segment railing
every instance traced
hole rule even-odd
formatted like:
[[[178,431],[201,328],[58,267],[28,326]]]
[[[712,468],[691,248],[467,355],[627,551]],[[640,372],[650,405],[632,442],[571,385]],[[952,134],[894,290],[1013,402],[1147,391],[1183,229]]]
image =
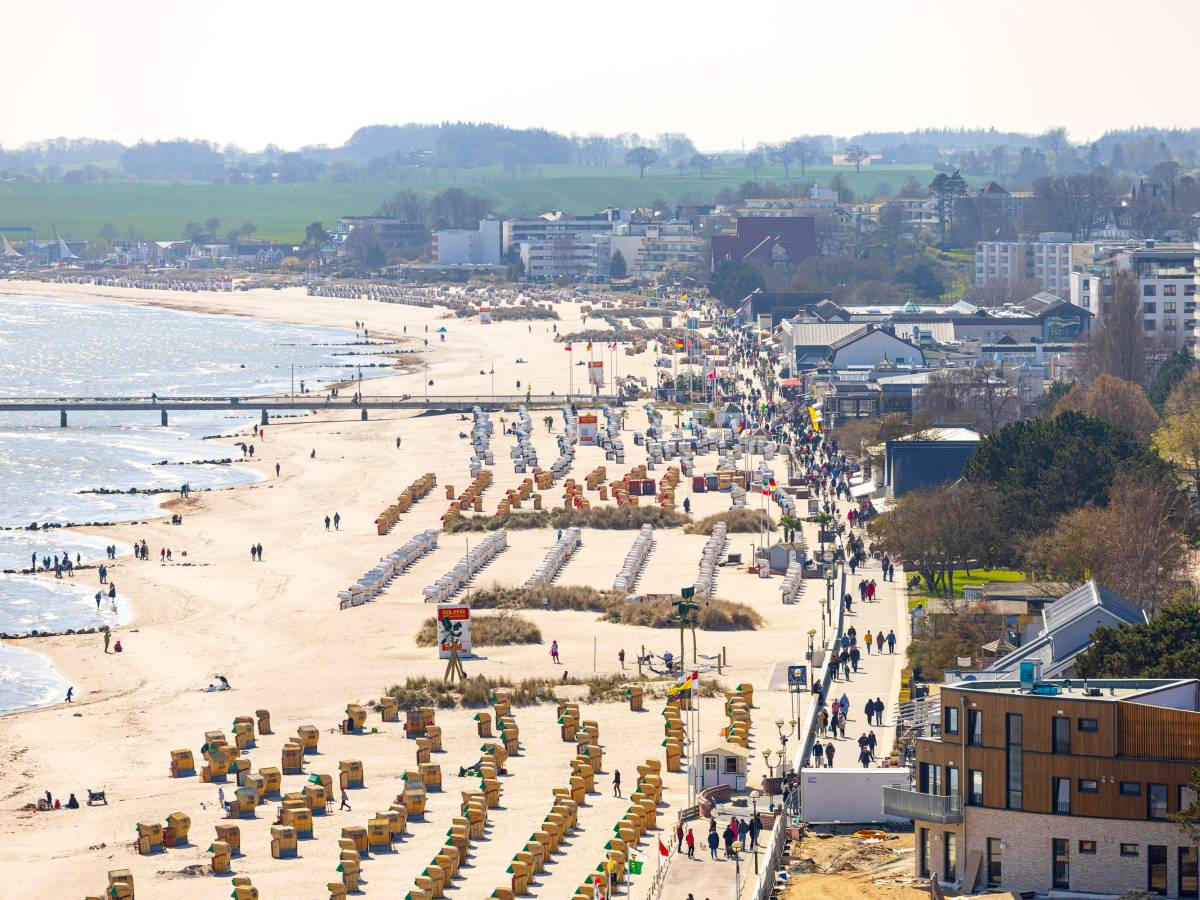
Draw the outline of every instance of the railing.
[[[896,787],[883,787],[883,811],[886,815],[941,824],[956,824],[962,821],[962,809],[959,797],[924,793]]]
[[[786,837],[787,822],[791,814],[802,814],[803,772],[803,762],[811,752],[818,703],[810,703],[807,719],[797,725],[804,730],[798,732],[798,754],[793,761],[800,776],[796,788],[790,796],[786,796],[775,822],[766,846],[766,864],[761,867],[753,895],[754,900],[769,900],[774,889],[776,872],[787,842]],[[837,596],[838,614],[830,647],[836,646],[843,632],[845,612],[844,603],[840,600],[846,593],[846,568],[842,564],[841,589]],[[828,691],[834,671],[833,665],[827,665],[821,677],[822,696]],[[815,671],[812,677],[817,678]]]

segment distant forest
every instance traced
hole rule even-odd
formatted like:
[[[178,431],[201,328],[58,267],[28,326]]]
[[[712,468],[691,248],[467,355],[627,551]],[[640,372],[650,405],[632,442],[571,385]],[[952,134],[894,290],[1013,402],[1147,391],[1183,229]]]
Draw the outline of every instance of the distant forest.
[[[258,150],[197,140],[154,140],[127,146],[112,140],[58,138],[0,150],[0,180],[85,182],[117,179],[201,181],[238,184],[327,181],[349,183],[418,180],[423,170],[496,167],[510,176],[528,176],[540,165],[629,166],[632,159],[650,159],[649,167],[731,166],[757,169],[765,164],[783,164],[790,179],[790,165],[826,165],[836,153],[859,159],[878,154],[885,163],[929,165],[939,169],[994,177],[1010,188],[1023,188],[1049,173],[1091,172],[1102,166],[1112,174],[1144,175],[1160,163],[1171,162],[1188,172],[1200,165],[1200,129],[1134,128],[1110,131],[1092,143],[1072,144],[1061,127],[1037,135],[984,129],[923,129],[906,132],[868,132],[844,138],[827,135],[801,135],[779,144],[761,144],[747,152],[699,153],[688,135],[677,133],[568,136],[544,129],[517,129],[489,123],[447,122],[365,126],[356,130],[342,147],[308,146],[289,151],[272,144]]]

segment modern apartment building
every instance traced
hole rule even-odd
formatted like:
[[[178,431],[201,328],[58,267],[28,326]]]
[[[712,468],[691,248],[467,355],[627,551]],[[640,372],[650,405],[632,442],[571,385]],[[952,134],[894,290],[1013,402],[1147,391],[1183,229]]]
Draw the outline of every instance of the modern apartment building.
[[[435,231],[432,235],[430,260],[435,263],[448,264],[476,264],[499,265],[501,260],[501,221],[494,219],[486,219],[479,222],[478,229],[448,229]]]
[[[426,229],[423,223],[408,222],[403,220],[376,216],[344,216],[339,219],[330,232],[331,239],[335,246],[341,247],[354,229],[362,227],[374,228],[377,232],[381,246],[387,251],[422,247],[426,240]]]
[[[982,287],[996,283],[1013,284],[1022,281],[1037,281],[1043,290],[1064,298],[1069,296],[1072,265],[1072,245],[1069,234],[1044,233],[1035,241],[1009,241],[977,242],[975,252],[975,286]]]
[[[560,212],[549,213],[530,219],[504,221],[502,232],[502,252],[507,254],[511,247],[527,242],[547,241],[563,236],[593,234],[613,234],[615,223],[622,221],[622,212],[616,209],[609,209],[593,215],[568,216]]]
[[[1114,895],[1129,891],[1147,891],[1175,898],[1198,897],[1197,845],[1170,817],[1196,799],[1189,780],[1200,759],[1200,683],[1193,679],[1042,680],[1037,660],[1022,663],[1019,681],[965,681],[942,687],[940,733],[915,740],[916,790],[884,788],[884,813],[914,819],[917,874],[957,884],[965,894],[982,885],[1009,891],[1065,891]]]
[[[691,222],[673,222],[652,223],[645,225],[645,233],[637,257],[635,273],[639,280],[648,281],[656,280],[668,270],[685,271],[697,275],[702,274],[707,267],[709,246],[707,241],[696,234]]]
[[[1097,245],[1089,252],[1089,261],[1078,263],[1071,268],[1070,301],[1102,317],[1102,301],[1111,295],[1114,274],[1120,271],[1133,271],[1137,276],[1144,330],[1151,335],[1159,335],[1190,343],[1195,343],[1197,274],[1197,249],[1189,244],[1156,245],[1153,240],[1137,245]]]
[[[535,281],[553,281],[561,278],[576,281],[605,282],[610,278],[612,234],[600,232],[568,232],[548,238],[521,241],[519,245],[521,258],[525,268],[526,277]]]

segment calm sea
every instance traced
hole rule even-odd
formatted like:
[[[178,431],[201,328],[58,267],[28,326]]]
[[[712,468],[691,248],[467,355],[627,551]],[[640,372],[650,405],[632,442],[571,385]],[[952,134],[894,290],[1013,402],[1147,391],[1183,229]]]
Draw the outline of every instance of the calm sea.
[[[359,342],[353,330],[271,324],[244,317],[207,315],[114,304],[86,305],[32,296],[0,296],[0,397],[190,396],[283,393],[303,383],[311,390],[348,378],[382,373],[369,347]],[[84,561],[102,559],[108,541],[59,529],[28,531],[29,525],[117,521],[153,515],[165,495],[80,493],[91,489],[177,488],[186,481],[194,490],[250,482],[258,477],[249,469],[211,461],[231,455],[231,447],[204,437],[228,433],[256,420],[253,414],[219,412],[171,413],[169,427],[161,427],[156,413],[72,413],[68,428],[60,428],[56,413],[0,414],[0,529],[0,570],[29,567],[31,557],[78,556]],[[91,571],[61,580],[0,573],[0,632],[56,631],[116,623],[128,617],[129,605],[122,596],[115,615],[106,602],[96,611],[96,574]],[[0,713],[58,700],[65,687],[41,657],[11,646],[0,648]]]

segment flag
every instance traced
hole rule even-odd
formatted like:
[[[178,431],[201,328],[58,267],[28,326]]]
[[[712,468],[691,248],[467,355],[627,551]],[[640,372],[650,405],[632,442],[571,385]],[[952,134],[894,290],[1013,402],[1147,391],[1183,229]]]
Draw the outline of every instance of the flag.
[[[669,857],[670,853],[668,849],[665,845],[660,837],[658,840],[658,850],[660,855],[664,857]]]
[[[593,343],[590,341],[588,341],[586,347],[586,351],[590,352],[591,351],[593,347]]]
[[[715,379],[716,375],[715,376],[715,371],[711,371],[707,373],[706,378],[711,379]]]
[[[772,476],[769,480],[769,486],[773,491],[777,486],[776,480]]]
[[[693,686],[693,677],[689,676],[688,678],[669,688],[667,692],[669,696],[673,696],[676,694],[686,691],[690,691]]]
[[[682,339],[675,339],[675,345],[676,349],[684,349],[686,346],[686,342]]]
[[[616,348],[617,344],[615,341],[614,342],[610,342],[608,345],[608,349],[612,350]]]
[[[565,350],[569,352],[572,351],[572,344],[568,342],[565,346]]]

